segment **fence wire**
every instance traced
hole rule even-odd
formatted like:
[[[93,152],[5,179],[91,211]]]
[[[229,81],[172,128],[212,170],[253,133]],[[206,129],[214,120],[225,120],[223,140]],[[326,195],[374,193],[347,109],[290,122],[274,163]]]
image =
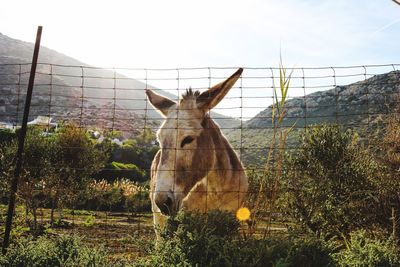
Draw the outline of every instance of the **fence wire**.
[[[27,206],[26,211],[18,206],[16,218],[32,223],[30,210],[36,209],[37,223],[44,229],[50,222],[50,216],[59,218],[51,221],[59,232],[82,234],[93,244],[103,242],[117,254],[129,252],[141,253],[131,241],[137,236],[153,236],[149,198],[150,163],[159,146],[154,135],[164,120],[148,102],[144,89],[150,89],[177,102],[188,88],[202,91],[228,78],[237,68],[219,68],[215,67],[164,69],[107,68],[40,63],[38,64],[29,120],[31,124],[41,128],[42,135],[50,139],[57,131],[72,124],[81,129],[102,153],[109,156],[102,166],[84,166],[93,162],[71,162],[58,158],[57,165],[48,166],[47,171],[68,173],[82,179],[90,175],[90,185],[84,189],[72,186],[68,176],[62,177],[52,185],[44,179],[30,179],[42,175],[43,164],[28,164],[19,192],[20,203]],[[322,123],[337,124],[344,128],[356,130],[369,146],[374,146],[375,139],[369,138],[371,133],[383,128],[387,118],[399,115],[400,87],[400,64],[341,67],[301,68],[288,68],[291,75],[289,92],[285,101],[285,117],[279,128],[293,130],[284,147],[274,147],[288,151],[299,149],[300,144],[297,140],[304,131]],[[265,162],[268,156],[275,121],[272,107],[283,100],[280,91],[280,68],[245,68],[241,77],[219,105],[212,110],[210,115],[217,123],[244,165],[248,173],[265,170]],[[0,64],[0,129],[18,130],[21,122],[29,74],[30,64]],[[80,142],[66,142],[55,157],[66,154],[72,159],[81,153],[88,153]],[[70,187],[68,194],[61,195],[59,186]],[[45,160],[32,152],[26,152],[25,156]],[[7,182],[2,181],[2,192],[6,191]],[[85,154],[99,159],[101,155]],[[217,147],[213,150],[224,150],[224,147]],[[164,146],[167,150],[177,148]],[[4,204],[7,197],[2,194]],[[101,146],[107,141],[110,145]],[[53,194],[60,194],[59,199]]]

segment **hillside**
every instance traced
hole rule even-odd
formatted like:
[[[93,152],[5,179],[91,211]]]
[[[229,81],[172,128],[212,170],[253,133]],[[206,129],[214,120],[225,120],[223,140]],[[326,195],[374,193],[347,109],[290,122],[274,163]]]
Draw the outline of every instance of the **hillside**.
[[[294,130],[291,134],[287,144],[289,149],[296,148],[298,137],[305,127],[317,124],[326,123],[337,123],[347,128],[355,128],[361,133],[369,133],[385,116],[389,115],[400,102],[400,71],[394,71],[389,73],[374,76],[366,80],[354,83],[344,86],[339,86],[330,90],[313,93],[300,98],[294,98],[287,101],[286,106],[286,117],[281,124],[285,127],[290,127],[294,125]],[[243,129],[236,129],[229,132],[227,136],[234,145],[238,151],[242,150],[242,158],[247,165],[252,164],[258,165],[263,163],[272,135],[272,105],[258,114],[253,118],[243,124]]]
[[[92,67],[80,61],[42,46],[39,55],[39,62],[54,64],[38,64],[31,109],[30,120],[39,115],[49,115],[57,120],[74,120],[89,126],[104,127],[112,127],[128,133],[142,129],[145,125],[155,128],[161,118],[159,114],[148,105],[144,92],[145,88],[159,90],[152,86],[109,70]],[[25,96],[33,50],[33,44],[11,38],[0,33],[0,121],[10,122],[21,121]],[[240,124],[237,120],[219,114],[213,113],[213,117],[222,118],[216,121],[223,127],[227,125],[231,126]],[[171,98],[177,97],[162,90],[160,93]],[[27,64],[20,67],[18,64]],[[83,69],[78,66],[88,67]],[[84,78],[82,79],[82,70]]]

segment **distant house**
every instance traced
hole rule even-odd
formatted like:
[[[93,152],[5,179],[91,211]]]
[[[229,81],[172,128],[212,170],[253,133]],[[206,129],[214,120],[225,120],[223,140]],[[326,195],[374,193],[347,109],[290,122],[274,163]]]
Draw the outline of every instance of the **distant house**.
[[[28,121],[28,125],[35,125],[41,127],[42,129],[47,131],[54,128],[55,129],[57,129],[58,125],[57,123],[52,122],[52,118],[51,117],[43,116],[37,116],[35,119],[29,122]]]
[[[100,132],[96,130],[88,130],[87,132],[90,134],[91,138],[96,139],[98,143],[102,143],[105,139],[104,135]],[[111,143],[116,144],[120,146],[122,146],[124,142],[117,138],[110,139]]]
[[[116,138],[115,138],[111,140],[111,143],[114,143],[119,145],[120,146],[124,145],[122,144],[124,143],[120,140]]]
[[[10,123],[4,122],[0,122],[0,129],[5,129],[16,130],[14,129],[15,127]]]
[[[88,132],[91,136],[91,137],[95,139],[99,139],[101,137],[101,133],[99,131],[95,130],[88,130]]]

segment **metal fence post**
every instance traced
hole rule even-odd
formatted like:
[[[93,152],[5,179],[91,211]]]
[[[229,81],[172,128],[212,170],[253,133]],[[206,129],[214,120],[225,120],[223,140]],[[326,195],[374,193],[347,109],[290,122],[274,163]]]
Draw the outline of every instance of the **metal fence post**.
[[[12,223],[15,207],[16,196],[22,165],[22,156],[24,145],[27,128],[27,125],[30,107],[35,76],[38,58],[42,30],[42,26],[38,26],[31,68],[26,98],[24,110],[23,119],[20,132],[18,138],[18,149],[17,154],[15,160],[15,169],[13,178],[11,182],[10,194],[7,217],[2,250],[5,255],[7,248],[9,246],[11,227],[12,229]]]

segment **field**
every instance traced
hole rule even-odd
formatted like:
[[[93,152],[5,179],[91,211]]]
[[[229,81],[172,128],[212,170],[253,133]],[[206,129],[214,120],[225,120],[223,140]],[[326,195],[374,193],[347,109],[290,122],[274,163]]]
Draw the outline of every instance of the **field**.
[[[24,222],[25,214],[25,207],[19,204],[16,209],[14,228],[12,233],[14,238],[26,237],[30,235],[46,235],[50,237],[65,235],[74,235],[82,238],[82,242],[90,247],[105,247],[111,260],[134,260],[140,257],[145,257],[146,253],[143,248],[143,244],[152,246],[155,238],[153,223],[152,213],[107,212],[103,211],[76,210],[66,209],[62,210],[62,220],[56,220],[52,228],[50,225],[50,209],[42,208],[38,209],[38,231],[33,233],[26,227]],[[278,232],[283,234],[287,232],[287,225],[294,225],[291,223],[273,222],[269,225],[266,218],[259,220],[256,235],[261,236],[264,234],[268,226],[269,231]],[[0,205],[1,221],[5,221],[7,206],[5,204]],[[60,216],[60,211],[57,211],[56,217]],[[4,225],[2,225],[1,231],[4,232]],[[246,229],[246,225],[242,225]]]
[[[71,210],[67,209],[63,210],[63,217],[62,221],[55,221],[54,227],[50,227],[50,210],[43,208],[38,210],[38,221],[39,225],[38,229],[48,235],[76,235],[82,237],[84,242],[90,246],[103,246],[109,251],[113,258],[135,258],[139,256],[142,251],[135,240],[139,238],[146,240],[154,238],[154,232],[152,222],[152,214],[148,213],[141,213],[133,214],[125,212],[109,212],[99,211]],[[21,225],[17,225],[22,219],[25,208],[19,205],[16,209],[16,224],[13,232],[14,236],[27,236],[30,234],[29,229]],[[3,222],[6,215],[6,206],[1,204],[1,217]]]

